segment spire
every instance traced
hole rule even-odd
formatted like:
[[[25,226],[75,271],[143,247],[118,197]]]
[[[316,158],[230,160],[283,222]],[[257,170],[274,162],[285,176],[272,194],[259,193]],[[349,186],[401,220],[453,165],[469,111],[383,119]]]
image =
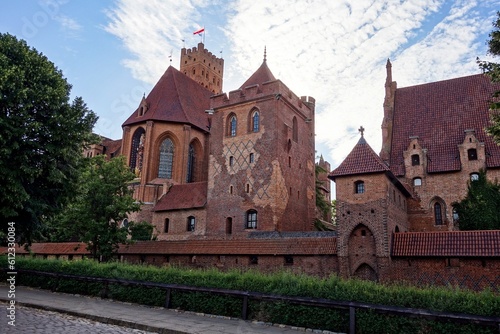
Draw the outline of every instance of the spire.
[[[264,48],[264,57],[263,62],[266,62],[267,61],[266,50],[266,45]]]
[[[386,68],[387,77],[386,78],[386,86],[390,86],[392,82],[392,65],[389,59],[387,59]]]

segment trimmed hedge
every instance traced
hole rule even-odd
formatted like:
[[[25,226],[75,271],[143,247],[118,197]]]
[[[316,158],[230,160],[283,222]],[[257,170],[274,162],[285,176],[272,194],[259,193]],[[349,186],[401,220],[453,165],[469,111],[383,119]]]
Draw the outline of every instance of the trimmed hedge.
[[[92,260],[46,260],[27,257],[17,257],[16,268],[99,277],[115,278],[206,287],[221,288],[293,296],[303,296],[346,301],[354,301],[378,304],[490,316],[498,316],[500,312],[500,297],[489,291],[478,293],[450,288],[432,288],[424,289],[408,286],[387,286],[359,280],[344,280],[334,275],[326,279],[283,272],[272,274],[264,274],[254,271],[239,272],[235,271],[221,272],[215,269],[209,270],[198,270],[175,267],[161,267],[125,264],[116,262],[106,263],[99,263]],[[349,319],[347,310],[328,309],[317,307],[308,307],[279,302],[256,301],[252,300],[249,304],[249,318],[262,321],[311,328],[319,328],[333,331],[348,332]],[[454,324],[380,314],[370,311],[356,310],[356,325],[358,333],[492,333],[495,329],[469,324]],[[236,317],[241,315],[242,299],[233,297],[175,291],[171,295],[172,308]],[[56,280],[45,277],[35,277],[19,274],[17,284],[56,290],[60,292],[98,296],[102,290],[102,284],[65,280]],[[163,306],[165,299],[165,292],[159,289],[138,288],[115,285],[109,285],[109,291],[112,299],[154,306]],[[6,256],[0,256],[2,263],[7,263]],[[2,280],[6,280],[5,273],[1,273]]]

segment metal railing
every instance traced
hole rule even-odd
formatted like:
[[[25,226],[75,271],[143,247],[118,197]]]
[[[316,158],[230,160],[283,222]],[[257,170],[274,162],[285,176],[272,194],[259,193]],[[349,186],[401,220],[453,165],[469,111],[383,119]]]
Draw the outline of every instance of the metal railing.
[[[356,331],[356,310],[371,310],[379,313],[431,320],[443,321],[447,321],[455,323],[461,323],[474,324],[496,328],[500,334],[500,316],[488,316],[434,311],[422,309],[401,307],[357,302],[340,301],[318,298],[287,296],[237,290],[188,286],[183,285],[131,280],[87,276],[30,270],[25,270],[19,269],[17,274],[28,274],[40,276],[51,277],[57,279],[69,279],[104,284],[104,290],[108,291],[108,285],[112,284],[150,288],[158,288],[166,291],[164,307],[171,308],[171,297],[172,291],[198,292],[242,298],[241,318],[245,320],[248,318],[248,306],[249,300],[258,300],[278,302],[285,302],[300,305],[340,309],[345,309],[349,311],[349,333],[354,334]]]

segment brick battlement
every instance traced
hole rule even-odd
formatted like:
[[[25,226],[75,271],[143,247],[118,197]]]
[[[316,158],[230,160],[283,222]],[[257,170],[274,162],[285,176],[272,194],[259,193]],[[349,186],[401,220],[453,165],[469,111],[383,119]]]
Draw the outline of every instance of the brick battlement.
[[[290,89],[279,80],[269,81],[262,84],[256,84],[232,91],[212,96],[211,101],[211,108],[218,108],[230,106],[245,101],[250,101],[255,99],[259,99],[272,97],[278,100],[282,99],[299,111],[306,117],[311,118],[314,111],[315,103],[315,98],[308,96],[303,96],[299,97],[293,93]]]

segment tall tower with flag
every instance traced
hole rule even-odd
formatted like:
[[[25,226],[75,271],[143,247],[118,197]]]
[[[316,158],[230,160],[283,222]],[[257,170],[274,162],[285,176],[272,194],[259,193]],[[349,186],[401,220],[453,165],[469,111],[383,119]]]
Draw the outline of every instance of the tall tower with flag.
[[[198,43],[198,46],[190,49],[182,48],[181,52],[180,71],[203,86],[211,91],[215,94],[219,94],[222,92],[224,60],[214,55],[206,49],[203,43]]]

